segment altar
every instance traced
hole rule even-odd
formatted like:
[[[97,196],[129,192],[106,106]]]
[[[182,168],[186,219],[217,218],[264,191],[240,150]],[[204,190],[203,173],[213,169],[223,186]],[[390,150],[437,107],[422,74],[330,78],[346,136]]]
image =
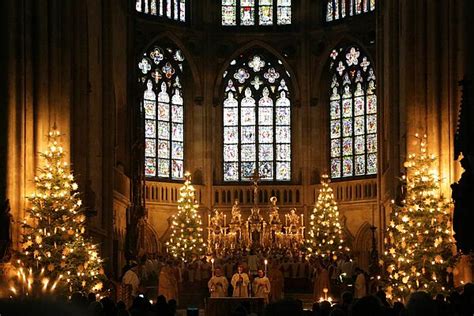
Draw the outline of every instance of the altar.
[[[242,216],[239,199],[235,200],[232,208],[229,222],[226,215],[222,210],[215,209],[208,214],[208,225],[207,230],[208,234],[207,253],[209,257],[222,257],[224,254],[241,253],[252,249],[268,253],[272,253],[272,250],[281,249],[298,252],[303,244],[305,227],[303,214],[297,214],[297,210],[293,208],[284,215],[284,220],[280,216],[280,210],[278,206],[278,200],[276,196],[271,196],[269,205],[265,207],[258,206],[258,186],[259,176],[256,170],[252,178],[253,186],[253,204],[250,210],[250,215],[246,220]]]
[[[244,308],[247,314],[253,313],[260,316],[263,315],[264,309],[264,298],[251,298],[226,297],[222,298],[207,298],[205,304],[205,316],[223,316],[232,315],[232,312],[239,308]]]

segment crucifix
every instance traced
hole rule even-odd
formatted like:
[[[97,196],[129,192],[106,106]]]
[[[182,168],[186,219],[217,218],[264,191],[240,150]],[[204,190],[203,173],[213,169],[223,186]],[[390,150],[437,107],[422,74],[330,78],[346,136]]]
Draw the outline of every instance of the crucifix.
[[[257,169],[254,169],[254,172],[251,178],[250,176],[249,179],[251,179],[253,183],[253,199],[254,205],[257,205],[258,197],[258,182],[259,182],[261,178],[260,179],[259,173]]]

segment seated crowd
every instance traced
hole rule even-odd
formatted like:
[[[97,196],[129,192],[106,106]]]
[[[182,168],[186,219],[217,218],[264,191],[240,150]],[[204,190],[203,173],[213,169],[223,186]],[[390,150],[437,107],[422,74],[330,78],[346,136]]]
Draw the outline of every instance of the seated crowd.
[[[304,310],[302,301],[296,300],[282,300],[266,305],[263,316],[382,316],[474,316],[474,284],[468,283],[458,292],[452,292],[447,298],[440,294],[433,298],[425,292],[413,292],[405,305],[399,302],[392,304],[388,302],[383,291],[356,300],[351,292],[343,292],[339,302],[332,304],[328,300],[313,304],[312,310]],[[172,316],[177,315],[177,306],[175,300],[166,301],[165,296],[159,296],[155,302],[151,301],[147,297],[140,295],[134,298],[132,305],[127,309],[123,301],[116,303],[108,297],[97,300],[96,295],[92,293],[87,296],[75,292],[70,299],[63,297],[56,297],[54,301],[16,300],[8,299],[0,302],[0,313],[4,316],[22,315],[27,316],[40,316],[44,315],[65,316],[83,315],[88,316],[148,316],[157,315]],[[239,306],[228,316],[250,316],[243,306]]]

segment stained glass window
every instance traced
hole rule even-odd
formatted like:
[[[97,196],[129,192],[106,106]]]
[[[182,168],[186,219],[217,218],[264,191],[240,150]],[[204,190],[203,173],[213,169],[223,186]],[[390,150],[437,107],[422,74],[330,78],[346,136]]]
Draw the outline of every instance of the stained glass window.
[[[331,80],[329,117],[330,121],[329,132],[330,138],[331,178],[343,178],[357,176],[373,175],[377,173],[377,101],[375,93],[376,81],[373,65],[367,56],[356,46],[334,49],[330,55],[330,70]]]
[[[361,14],[375,10],[375,6],[376,0],[327,0],[326,5],[326,21],[329,22],[337,20],[342,19],[348,16],[352,16]]]
[[[291,92],[287,84],[290,78],[281,61],[264,52],[242,55],[231,62],[224,76],[223,127],[223,165],[224,181],[248,181],[256,169],[263,181],[289,181],[291,177]]]
[[[145,176],[155,178],[182,179],[184,167],[184,113],[183,90],[180,80],[182,73],[184,58],[182,52],[178,49],[171,47],[154,46],[142,56],[138,63],[140,89],[143,93],[143,109],[145,133]]]
[[[184,22],[186,21],[186,0],[135,0],[135,7],[136,11],[144,14],[163,17],[177,21]]]
[[[291,8],[291,0],[222,0],[222,25],[227,26],[235,26],[239,25],[244,26],[249,26],[258,25],[265,26],[277,24],[278,25],[287,25],[291,24],[292,17]]]

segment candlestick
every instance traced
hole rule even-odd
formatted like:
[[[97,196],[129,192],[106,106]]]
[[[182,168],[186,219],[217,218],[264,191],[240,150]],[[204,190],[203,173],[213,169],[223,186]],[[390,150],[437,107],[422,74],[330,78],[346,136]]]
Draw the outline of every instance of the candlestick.
[[[304,226],[304,217],[302,213],[301,216],[301,226]]]

